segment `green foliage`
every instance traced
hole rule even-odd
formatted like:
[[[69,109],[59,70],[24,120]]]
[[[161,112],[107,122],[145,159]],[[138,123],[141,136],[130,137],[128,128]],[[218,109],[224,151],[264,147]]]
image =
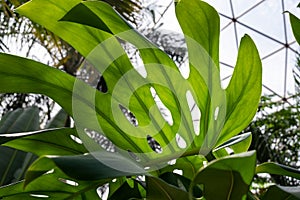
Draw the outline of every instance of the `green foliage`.
[[[37,93],[47,95],[57,102],[74,121],[75,128],[46,129],[41,131],[6,134],[0,135],[1,140],[4,145],[31,152],[40,156],[28,169],[24,181],[0,188],[0,198],[12,199],[44,197],[64,199],[97,199],[97,187],[109,182],[111,190],[110,199],[131,198],[166,199],[184,199],[198,197],[209,199],[246,199],[250,183],[255,173],[256,155],[253,151],[247,152],[251,139],[249,134],[237,136],[250,122],[255,114],[260,97],[262,83],[261,62],[257,49],[251,38],[247,34],[242,38],[232,79],[226,89],[221,88],[219,65],[219,17],[214,8],[201,0],[182,0],[176,4],[176,14],[185,36],[189,54],[190,73],[187,79],[183,78],[174,62],[162,51],[129,26],[108,4],[96,1],[64,0],[33,0],[16,10],[56,34],[71,45],[93,65],[102,74],[108,88],[105,93],[97,90],[83,82],[65,73],[37,62],[15,56],[0,53],[0,92]],[[147,73],[146,77],[141,76],[134,68],[122,47],[120,40],[133,44],[139,52]],[[188,92],[192,96],[201,113],[199,134],[195,132],[187,96]],[[110,152],[102,148],[88,135],[94,132],[108,139],[115,147],[114,151]],[[151,90],[155,90],[156,94],[171,113],[173,124],[167,123],[153,98]],[[129,110],[137,121],[137,125],[130,123],[121,108]],[[262,172],[272,172],[274,168],[268,167]],[[285,174],[298,177],[299,172]],[[175,175],[176,170],[181,170],[183,175]],[[139,180],[138,175],[143,175],[146,180]],[[275,169],[281,173],[286,172]],[[111,180],[117,178],[116,182]]]
[[[20,180],[24,178],[25,171],[32,162],[37,157],[32,154],[20,151],[16,150],[16,149],[3,146],[0,146],[0,153],[1,157],[0,168],[0,184],[1,186],[9,184]],[[39,122],[38,109],[34,107],[27,109],[18,109],[14,111],[10,112],[3,116],[2,120],[0,122],[0,133],[6,133],[10,137],[15,132],[22,132],[31,131],[39,129]],[[3,143],[8,141],[10,139],[3,138]]]
[[[203,197],[206,199],[245,199],[248,191],[249,186],[253,177],[255,168],[256,160],[256,156],[254,151],[222,158],[212,162],[207,166],[199,171],[192,182],[191,187],[191,191],[196,186],[203,187]],[[218,188],[218,192],[216,192],[216,188]]]
[[[300,188],[298,187],[286,187],[275,185],[274,185],[269,188],[269,189],[264,195],[262,198],[262,200],[273,199],[283,199],[296,200],[300,198]]]

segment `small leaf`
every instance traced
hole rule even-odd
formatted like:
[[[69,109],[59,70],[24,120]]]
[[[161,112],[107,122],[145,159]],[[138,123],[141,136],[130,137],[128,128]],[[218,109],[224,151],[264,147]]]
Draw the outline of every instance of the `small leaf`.
[[[300,19],[296,17],[296,16],[291,13],[289,13],[291,25],[292,26],[292,30],[297,42],[298,42],[299,45],[300,43]]]
[[[259,173],[266,173],[278,175],[294,177],[295,178],[300,179],[300,170],[287,166],[280,164],[272,162],[267,162],[257,166],[256,169],[256,174]]]
[[[219,159],[220,160],[213,161],[208,165],[200,170],[192,182],[190,188],[190,196],[193,197],[193,189],[201,188],[203,192],[203,197],[206,199],[231,199],[233,200],[238,199],[242,199],[246,196],[251,182],[254,175],[256,160],[256,155],[255,151],[237,154]]]
[[[251,144],[252,138],[252,136],[250,132],[248,133],[246,133],[233,137],[215,149],[214,149],[213,153],[216,158],[218,158],[226,156],[230,154],[226,149],[226,148],[230,148],[231,152],[236,154],[239,153],[246,152],[249,148]]]

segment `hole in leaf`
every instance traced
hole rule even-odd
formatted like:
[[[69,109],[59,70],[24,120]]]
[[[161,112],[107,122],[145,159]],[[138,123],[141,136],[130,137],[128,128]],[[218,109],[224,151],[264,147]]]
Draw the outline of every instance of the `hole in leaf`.
[[[83,144],[82,140],[77,137],[73,135],[70,135],[70,138],[74,141],[79,144]]]
[[[116,178],[111,181],[114,183],[118,180]]]
[[[175,169],[174,168],[173,173],[180,175],[183,175],[183,170]]]
[[[134,114],[129,110],[120,104],[119,105],[119,106],[124,115],[130,123],[136,127],[138,126],[138,122]]]
[[[60,178],[58,180],[66,184],[73,186],[77,186],[80,185],[76,182],[71,180]]]
[[[170,160],[168,163],[168,165],[175,165],[176,163],[176,159],[172,159],[174,160]]]
[[[184,79],[188,79],[190,72],[189,63],[187,59],[185,59],[181,64],[180,62],[179,68],[180,72],[182,75]]]
[[[169,125],[172,126],[173,124],[173,119],[170,111],[163,103],[156,92],[156,90],[152,87],[151,86],[150,90],[153,98],[158,108],[159,109],[162,116]]]
[[[216,107],[214,114],[214,120],[217,120],[219,113],[219,107],[220,106]]]
[[[151,167],[147,166],[143,168],[146,170],[149,170],[150,168]]]
[[[226,147],[225,149],[226,151],[229,155],[233,155],[234,153],[234,152],[230,147]]]
[[[139,162],[141,161],[139,157],[134,153],[132,151],[128,150],[129,155],[136,161]]]
[[[31,197],[42,198],[48,198],[51,196],[40,194],[30,194]]]
[[[146,180],[146,177],[144,175],[140,175],[136,177],[136,180],[143,182],[147,181]]]
[[[177,133],[175,137],[176,137],[176,141],[179,148],[183,149],[187,147],[186,141]]]
[[[200,134],[200,124],[201,114],[200,110],[195,101],[191,92],[189,91],[187,91],[186,96],[189,108],[190,109],[191,115],[193,121],[193,125],[194,131],[197,136]]]
[[[157,153],[162,153],[162,149],[160,145],[155,139],[148,135],[147,136],[147,141],[152,150],[156,152]]]
[[[100,198],[104,200],[107,200],[109,195],[109,183],[108,183],[106,184],[105,184],[97,188],[96,191]]]
[[[171,59],[175,62],[177,66],[179,66],[180,71],[184,77],[189,75],[189,70],[185,73],[186,69],[181,69],[183,64],[187,62],[187,67],[189,66],[188,63],[188,57],[187,44],[186,44],[184,35],[181,33],[176,32],[160,28],[159,29],[154,32],[154,34],[151,30],[151,32],[147,31],[145,35],[149,39],[154,43],[161,49],[168,54]]]
[[[115,152],[116,150],[115,146],[108,138],[97,132],[93,130],[90,130],[86,128],[85,130],[84,128],[85,133],[92,139],[97,143],[104,149],[109,152]]]
[[[76,78],[77,78],[83,81],[89,85],[95,88],[96,88],[100,80],[101,75],[99,72],[88,60],[84,59],[84,60],[81,65],[79,69],[77,70],[76,74]]]
[[[96,89],[103,93],[107,93],[108,90],[106,82],[103,76],[100,76],[100,77],[96,86]]]
[[[54,169],[52,169],[48,171],[44,174],[50,174],[54,173]]]
[[[140,54],[140,52],[137,47],[136,47],[130,43],[122,40],[122,43],[121,43],[125,51],[130,59],[131,62],[135,70],[144,78],[148,77],[147,76],[147,72],[144,66],[144,64]]]

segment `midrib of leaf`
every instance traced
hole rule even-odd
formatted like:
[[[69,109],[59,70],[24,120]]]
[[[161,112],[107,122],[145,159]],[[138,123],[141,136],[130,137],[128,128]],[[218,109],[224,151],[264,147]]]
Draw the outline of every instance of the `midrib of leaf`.
[[[205,136],[207,135],[207,132],[209,128],[211,112],[211,95],[210,93],[214,92],[212,91],[211,91],[213,87],[212,86],[212,69],[210,68],[214,67],[211,60],[213,58],[209,58],[209,60],[208,73],[210,77],[208,79],[208,84],[207,89],[208,87],[208,94],[206,102],[207,102],[206,106],[204,124],[204,132]],[[210,24],[207,16],[205,11],[204,11],[202,7],[201,6],[202,14],[203,12],[206,20],[207,25],[208,24]],[[209,44],[208,55],[212,55],[212,49],[211,42],[209,42]],[[213,34],[208,34],[208,41],[212,41],[211,36]],[[205,137],[206,142],[206,144],[209,144],[208,140],[209,138],[210,137]]]
[[[181,112],[181,109],[178,108],[180,108],[180,104],[178,100],[174,94],[173,92],[171,92],[171,93],[173,97],[174,100],[175,98],[176,105],[179,110],[179,113],[183,115],[183,123],[186,130],[188,130],[188,136],[190,140],[192,147],[193,148],[197,147],[196,146],[193,140],[193,135],[192,135],[193,133],[188,124],[187,119],[185,113],[186,112]],[[171,91],[175,91],[176,91],[173,84],[172,83],[166,71],[165,72],[165,68],[161,68],[163,69],[164,76],[166,79],[168,84],[171,89]]]
[[[230,200],[231,198],[231,194],[233,189],[234,181],[234,177],[232,172],[230,169],[231,181],[230,179],[231,184],[230,185],[230,189],[228,193],[227,200]]]
[[[208,142],[207,142],[209,138],[207,137],[205,137],[209,128],[210,116],[211,99],[211,95],[208,95],[206,99],[206,105],[205,110],[200,111],[203,113],[204,111],[204,117],[202,118],[204,121],[204,126],[201,126],[203,131],[206,142],[208,145]],[[208,81],[207,86],[208,90],[208,94],[212,93],[210,92],[213,92],[208,89],[212,88],[212,67],[214,67],[214,60],[213,62],[211,57],[209,60],[208,73],[210,77],[208,77]],[[212,35],[213,34],[208,34],[208,38],[207,40],[211,42],[209,42],[208,51],[208,55],[213,55],[212,42],[210,41],[213,41],[211,37]],[[201,10],[204,15],[206,20],[206,24],[210,24],[209,21],[208,17],[203,9],[203,7],[200,7]],[[197,37],[192,35],[194,35],[194,32],[190,32],[191,36],[189,37],[194,38],[196,38]],[[186,15],[189,15],[192,19],[193,15],[191,13],[187,12],[186,11]],[[216,65],[215,65],[216,67],[218,66]],[[216,64],[218,64],[217,62]]]

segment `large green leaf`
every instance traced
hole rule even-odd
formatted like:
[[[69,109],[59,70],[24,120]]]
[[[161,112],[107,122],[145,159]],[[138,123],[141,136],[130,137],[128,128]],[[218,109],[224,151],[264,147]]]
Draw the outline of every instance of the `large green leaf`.
[[[0,186],[8,184],[22,179],[27,168],[36,157],[30,153],[27,153],[10,148],[2,146],[0,146],[0,153],[1,157],[0,168]],[[2,132],[10,136],[12,132],[21,131],[28,131],[35,130],[39,129],[39,112],[38,108],[34,107],[32,108],[22,109],[18,109],[14,111],[10,112],[3,116],[0,122],[0,136]]]
[[[77,130],[89,151],[101,151],[100,161],[108,162],[108,166],[89,156],[56,157],[52,160],[66,173],[72,177],[90,179],[99,179],[143,173],[142,169],[146,167],[152,170],[168,165],[167,162],[182,156],[196,155],[200,152],[205,154],[212,150],[217,144],[221,144],[242,130],[252,118],[255,111],[260,93],[261,81],[261,65],[257,51],[251,39],[246,35],[242,40],[237,63],[232,80],[226,91],[221,88],[218,56],[219,24],[219,19],[216,11],[205,2],[194,0],[182,0],[177,5],[176,12],[186,37],[190,58],[190,75],[188,79],[184,79],[174,63],[166,54],[156,47],[125,23],[111,7],[102,2],[80,2],[76,0],[33,0],[17,10],[52,31],[71,44],[95,66],[103,76],[107,83],[108,89],[107,93],[101,93],[80,81],[59,71],[29,60],[8,55],[0,54],[0,92],[28,92],[41,93],[49,96],[57,102],[74,118]],[[123,39],[135,45],[138,49],[143,60],[147,74],[146,78],[141,76],[131,64],[125,52],[116,37]],[[119,154],[105,152],[87,137],[86,128],[107,136],[118,148]],[[201,110],[200,134],[195,133],[187,97],[189,91]],[[149,88],[154,88],[157,94],[165,105],[171,112],[173,125],[167,124],[156,104]],[[137,119],[139,127],[134,127],[127,119],[119,108],[120,104],[130,109]],[[146,140],[148,135],[154,138],[162,147],[162,153],[155,153]],[[191,169],[196,170],[195,166],[201,166],[198,160],[182,158],[182,161],[189,161]],[[127,151],[133,152],[139,158],[141,166],[130,160],[131,156]],[[184,24],[184,19],[192,17],[191,23]],[[185,144],[180,146],[177,135],[181,137]],[[99,168],[89,169],[90,164],[99,166]],[[35,173],[33,181],[43,173]],[[125,163],[128,170],[125,174],[124,169]],[[243,113],[242,117],[237,118],[239,113]],[[36,137],[40,134],[27,137]],[[186,176],[192,177],[193,173]]]
[[[256,48],[249,36],[243,37],[233,77],[226,91],[221,88],[219,66],[219,18],[217,12],[209,5],[199,0],[181,0],[176,7],[177,16],[184,32],[189,50],[190,74],[188,79],[183,78],[174,62],[167,55],[130,27],[108,4],[98,1],[60,0],[33,0],[18,9],[19,13],[28,17],[56,34],[75,48],[104,76],[108,89],[107,93],[102,93],[69,75],[36,62],[21,58],[0,53],[0,92],[28,92],[45,94],[55,100],[74,119],[77,132],[88,151],[97,153],[84,155],[43,157],[35,162],[27,172],[25,193],[37,190],[39,184],[42,192],[52,197],[65,192],[64,198],[83,194],[91,189],[95,194],[95,187],[111,178],[130,175],[145,174],[145,169],[155,170],[164,167],[169,170],[174,167],[182,167],[185,177],[192,178],[205,159],[197,154],[207,154],[215,147],[226,141],[247,126],[254,114],[257,106],[261,88],[261,65]],[[216,172],[220,177],[212,177],[227,185],[219,195],[243,197],[253,176],[252,170],[255,156],[252,152],[221,159],[212,163],[197,174],[192,186],[205,182],[204,196],[209,199],[212,189],[210,176]],[[40,145],[38,149],[41,154],[69,154],[84,153],[85,149],[70,139],[71,134],[76,136],[73,129],[48,130],[12,140],[7,143],[28,150],[28,146],[22,147],[26,140],[31,143],[39,137],[39,144],[46,143],[45,148]],[[158,179],[151,177],[147,179],[150,189],[147,195],[151,198],[156,198],[155,192],[159,191],[167,200],[174,196],[183,199],[187,199],[187,193]],[[141,56],[147,74],[144,78],[135,70],[120,43],[119,38],[129,42],[136,46]],[[82,187],[60,188],[57,180],[62,174],[49,175],[45,173],[52,169],[58,173],[63,173],[69,178],[89,180],[99,180],[96,185],[83,183]],[[93,131],[100,135],[104,135],[116,145],[117,152],[113,153],[105,151],[88,136],[88,131]],[[187,97],[188,92],[190,92],[201,112],[200,133],[195,133]],[[171,112],[173,125],[167,123],[152,96],[151,89],[155,90],[156,94]],[[120,105],[130,110],[139,122],[137,127],[132,125],[121,110]],[[156,153],[149,144],[149,135],[160,145],[162,152]],[[57,146],[46,149],[58,134],[60,134],[58,144],[68,148],[63,150]],[[242,168],[237,160],[249,164],[249,168]],[[169,166],[168,161],[175,159],[179,161],[173,166]],[[240,186],[239,190],[226,190],[236,184]],[[53,184],[46,189],[46,183]],[[225,179],[234,181],[225,183]],[[50,182],[45,180],[50,176]],[[180,163],[187,163],[183,167]],[[191,19],[187,24],[186,19]]]
[[[192,196],[194,188],[201,188],[203,192],[203,197],[206,199],[245,199],[251,182],[254,175],[256,162],[256,153],[253,151],[244,153],[238,154],[220,159],[212,162],[205,167],[200,170],[192,182],[190,189],[190,195]]]

